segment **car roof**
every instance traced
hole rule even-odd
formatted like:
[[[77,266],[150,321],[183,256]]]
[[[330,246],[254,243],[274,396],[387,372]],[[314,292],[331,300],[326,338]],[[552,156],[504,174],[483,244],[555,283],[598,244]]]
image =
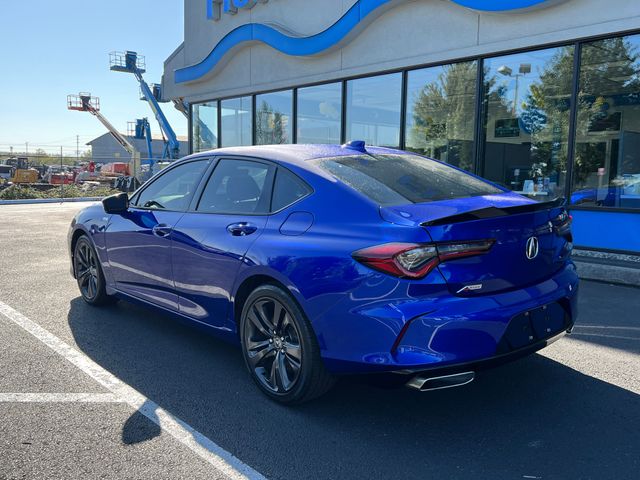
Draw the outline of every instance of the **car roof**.
[[[300,167],[305,168],[305,162],[315,159],[332,157],[360,155],[368,153],[373,154],[394,154],[406,153],[399,150],[381,147],[372,147],[366,146],[366,152],[349,146],[314,144],[290,144],[286,145],[276,145],[233,147],[222,148],[199,153],[185,158],[190,159],[205,156],[241,156],[259,158],[276,162],[292,164]]]

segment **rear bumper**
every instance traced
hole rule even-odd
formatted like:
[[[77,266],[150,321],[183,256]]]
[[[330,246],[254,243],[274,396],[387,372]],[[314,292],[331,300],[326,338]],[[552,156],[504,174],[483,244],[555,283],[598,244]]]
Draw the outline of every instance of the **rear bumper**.
[[[373,373],[394,372],[410,374],[436,370],[446,373],[488,367],[530,354],[544,347],[553,339],[572,329],[577,316],[578,278],[573,264],[569,263],[550,279],[523,289],[491,295],[471,297],[457,297],[444,291],[417,299],[409,289],[405,298],[386,299],[349,309],[351,320],[360,325],[359,332],[351,333],[351,348],[330,349],[333,336],[320,332],[319,337],[324,340],[323,359],[328,369],[335,373]],[[346,319],[342,325],[348,329],[350,320]],[[363,326],[368,321],[369,329]]]
[[[433,366],[429,368],[408,369],[398,370],[390,373],[396,374],[405,375],[409,378],[418,375],[422,374],[430,376],[441,375],[450,375],[462,372],[471,371],[476,372],[496,367],[514,361],[532,354],[550,345],[571,332],[572,328],[556,334],[546,339],[540,340],[521,348],[487,358],[474,361],[460,363],[453,365],[437,366]]]

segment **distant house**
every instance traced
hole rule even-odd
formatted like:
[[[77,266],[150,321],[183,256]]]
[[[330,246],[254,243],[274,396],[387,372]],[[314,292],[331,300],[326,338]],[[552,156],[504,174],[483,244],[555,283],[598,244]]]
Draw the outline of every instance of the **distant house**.
[[[87,143],[87,145],[91,147],[93,160],[97,163],[111,163],[116,162],[129,161],[131,156],[115,139],[109,132]],[[149,157],[146,140],[137,139],[131,136],[123,134],[128,140],[140,153],[143,161]],[[154,137],[152,142],[153,158],[161,158],[165,147],[164,142],[161,137]],[[187,137],[179,137],[180,145],[180,153],[181,157],[189,154],[188,143]]]

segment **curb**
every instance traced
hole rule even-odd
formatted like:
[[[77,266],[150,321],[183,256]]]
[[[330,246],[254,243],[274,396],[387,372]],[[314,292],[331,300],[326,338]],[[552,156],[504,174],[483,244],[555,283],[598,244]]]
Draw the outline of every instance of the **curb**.
[[[8,205],[31,204],[43,204],[66,203],[84,202],[101,201],[103,197],[82,197],[80,198],[57,198],[47,199],[30,199],[8,200],[0,200],[0,205]]]
[[[574,260],[580,279],[596,281],[613,284],[636,287],[640,287],[640,269],[614,265],[602,264],[581,261],[575,258]]]
[[[575,249],[572,258],[577,268],[579,277],[586,280],[592,280],[621,285],[640,287],[640,256],[636,255],[618,254],[587,251]]]

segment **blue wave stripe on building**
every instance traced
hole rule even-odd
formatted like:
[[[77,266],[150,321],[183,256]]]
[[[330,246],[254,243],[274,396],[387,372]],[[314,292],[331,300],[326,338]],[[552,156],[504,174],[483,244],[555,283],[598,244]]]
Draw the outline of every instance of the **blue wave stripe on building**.
[[[307,37],[297,37],[288,35],[273,27],[264,24],[252,23],[241,26],[233,30],[220,41],[203,61],[195,65],[176,70],[175,75],[175,83],[183,83],[197,81],[213,71],[231,51],[250,42],[261,42],[285,54],[293,56],[309,56],[321,53],[337,46],[351,35],[357,33],[357,27],[374,12],[383,13],[381,7],[385,6],[389,7],[402,2],[398,0],[359,0],[334,24],[318,34]],[[450,0],[456,3],[469,8],[486,11],[504,11],[534,7],[550,0]]]

